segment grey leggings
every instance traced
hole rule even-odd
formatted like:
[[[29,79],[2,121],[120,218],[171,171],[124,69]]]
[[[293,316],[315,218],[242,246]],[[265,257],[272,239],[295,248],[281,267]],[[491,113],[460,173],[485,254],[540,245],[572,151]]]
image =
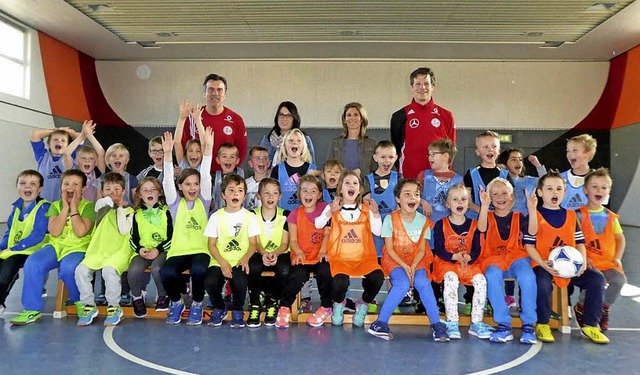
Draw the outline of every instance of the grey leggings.
[[[130,286],[132,296],[137,297],[141,296],[142,290],[146,288],[150,280],[149,274],[145,272],[146,268],[151,268],[151,276],[153,277],[157,290],[157,296],[166,296],[167,294],[162,283],[160,275],[160,269],[166,259],[166,252],[160,252],[156,258],[152,260],[145,259],[139,255],[135,256],[132,260],[129,267],[127,279]]]

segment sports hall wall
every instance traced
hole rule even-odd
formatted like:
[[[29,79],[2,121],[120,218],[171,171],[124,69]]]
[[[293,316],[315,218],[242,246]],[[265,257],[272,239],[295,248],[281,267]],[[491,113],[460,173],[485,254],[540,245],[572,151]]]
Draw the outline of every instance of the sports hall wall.
[[[276,107],[283,99],[296,102],[302,117],[302,128],[314,138],[318,160],[322,161],[330,138],[340,134],[340,114],[345,103],[360,101],[368,111],[371,137],[387,139],[390,114],[411,100],[408,73],[419,66],[430,66],[436,71],[437,85],[434,95],[436,102],[453,111],[458,129],[460,151],[453,168],[460,173],[475,163],[472,139],[479,129],[490,129],[513,135],[513,142],[502,147],[523,147],[526,152],[535,152],[546,166],[567,169],[564,153],[564,139],[571,134],[589,131],[599,139],[598,155],[592,166],[611,166],[615,182],[611,202],[614,209],[621,207],[623,223],[640,225],[640,213],[626,208],[625,200],[638,202],[638,152],[633,140],[639,133],[638,99],[633,99],[631,85],[638,82],[639,47],[608,62],[521,62],[335,61],[98,61],[42,33],[33,32],[31,96],[28,101],[0,95],[0,121],[4,129],[0,142],[4,161],[0,183],[0,217],[6,217],[14,196],[16,172],[35,165],[28,142],[28,134],[34,127],[77,126],[82,120],[91,118],[98,123],[98,138],[105,146],[117,141],[125,143],[136,157],[130,163],[130,171],[135,172],[147,165],[146,142],[148,137],[173,128],[176,120],[178,102],[186,98],[203,101],[201,85],[204,75],[215,71],[229,80],[226,105],[243,116],[248,127],[249,143],[254,145],[272,124]],[[616,85],[612,87],[612,74]]]

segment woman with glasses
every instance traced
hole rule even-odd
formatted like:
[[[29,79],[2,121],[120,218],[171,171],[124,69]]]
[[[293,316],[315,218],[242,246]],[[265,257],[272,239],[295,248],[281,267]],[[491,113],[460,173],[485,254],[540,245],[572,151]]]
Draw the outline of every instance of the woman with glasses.
[[[271,167],[276,165],[282,160],[277,160],[279,152],[277,152],[282,144],[283,137],[290,129],[299,129],[301,121],[296,105],[289,101],[285,101],[280,103],[276,112],[274,120],[274,125],[270,132],[262,138],[260,145],[268,150],[271,163]],[[316,163],[314,147],[311,138],[307,135],[305,135],[307,146],[312,158],[312,163]]]
[[[378,141],[365,135],[368,124],[368,118],[364,107],[359,103],[354,102],[345,105],[342,116],[343,134],[339,137],[333,138],[328,149],[326,160],[336,160],[343,164],[347,170],[354,171],[360,176],[364,176],[372,172],[377,168],[373,156],[374,150]]]

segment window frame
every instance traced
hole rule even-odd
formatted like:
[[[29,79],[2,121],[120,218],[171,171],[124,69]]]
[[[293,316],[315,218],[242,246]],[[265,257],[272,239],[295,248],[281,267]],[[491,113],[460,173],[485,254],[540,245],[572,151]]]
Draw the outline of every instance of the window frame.
[[[0,52],[0,59],[20,65],[22,69],[22,86],[19,94],[12,92],[7,92],[0,89],[0,94],[27,99],[27,101],[30,97],[31,65],[30,61],[31,43],[31,36],[30,29],[23,25],[7,17],[3,14],[0,14],[0,23],[2,23],[21,32],[23,36],[22,44],[22,58],[20,59],[13,56],[10,56]]]

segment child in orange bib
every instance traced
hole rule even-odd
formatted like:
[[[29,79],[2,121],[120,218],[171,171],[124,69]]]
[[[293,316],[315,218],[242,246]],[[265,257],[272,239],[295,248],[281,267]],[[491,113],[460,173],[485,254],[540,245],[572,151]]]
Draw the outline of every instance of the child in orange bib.
[[[431,229],[434,225],[428,217],[416,212],[420,205],[422,186],[418,180],[406,179],[399,182],[394,189],[395,200],[400,208],[386,217],[383,223],[382,237],[385,241],[382,260],[383,272],[390,277],[392,286],[380,312],[378,319],[369,326],[368,332],[375,336],[388,340],[392,338],[388,323],[394,309],[399,305],[412,285],[419,291],[433,330],[433,337],[435,341],[444,342],[449,341],[446,331],[446,326],[441,322],[438,309],[429,277],[429,267],[434,257],[428,244],[431,237]]]
[[[469,202],[469,191],[462,185],[453,185],[447,193],[446,205],[451,211],[450,215],[435,224],[434,231],[434,250],[433,277],[436,282],[444,282],[444,298],[446,313],[447,333],[451,339],[460,339],[458,307],[458,289],[459,283],[474,286],[472,311],[471,318],[472,324],[469,329],[469,334],[482,339],[488,339],[491,334],[490,327],[482,322],[486,300],[486,280],[482,273],[482,266],[478,260],[481,252],[480,235],[477,229],[477,221],[465,216]]]
[[[603,203],[608,199],[612,183],[611,177],[605,168],[599,168],[586,177],[584,188],[588,201],[587,206],[580,207],[577,213],[584,234],[587,257],[588,262],[601,272],[604,276],[608,285],[604,293],[604,303],[599,323],[600,327],[603,331],[607,331],[610,306],[614,303],[619,295],[623,285],[627,282],[622,266],[621,261],[625,248],[626,241],[618,219],[618,215],[603,207]],[[585,293],[581,293],[577,309],[583,308]]]
[[[558,172],[552,170],[540,179],[536,193],[542,198],[543,204],[537,210],[538,230],[536,236],[529,239],[525,237],[525,246],[532,260],[533,271],[536,275],[537,289],[537,319],[536,334],[537,338],[544,342],[551,342],[555,341],[548,324],[551,313],[552,280],[559,287],[566,287],[570,282],[585,291],[584,311],[576,310],[576,317],[584,336],[597,343],[609,343],[608,338],[597,328],[603,303],[604,276],[596,269],[587,266],[586,261],[576,277],[569,279],[558,277],[558,272],[550,266],[548,259],[550,252],[555,248],[562,245],[571,246],[579,250],[586,260],[586,253],[583,234],[578,223],[575,211],[568,210],[561,207],[561,203],[565,194],[565,181]]]
[[[362,286],[364,291],[361,299],[357,302],[352,324],[358,327],[363,327],[369,306],[379,291],[384,281],[383,273],[378,263],[372,234],[380,236],[382,223],[377,205],[373,199],[367,197],[362,205],[362,187],[359,176],[353,172],[346,172],[341,176],[338,186],[338,193],[331,205],[325,208],[323,212],[315,221],[316,228],[320,228],[330,225],[330,234],[328,255],[333,279],[332,285],[333,305],[332,324],[337,325],[342,325],[346,294],[349,284],[349,276],[359,277],[363,276]]]
[[[327,204],[323,202],[318,202],[322,196],[322,185],[316,177],[309,175],[300,177],[297,193],[302,205],[294,209],[287,218],[291,259],[291,267],[283,290],[275,326],[280,329],[288,328],[291,311],[291,306],[297,295],[308,280],[311,272],[314,272],[321,300],[321,305],[315,313],[307,319],[307,324],[316,327],[321,326],[332,312],[332,301],[331,296],[332,280],[330,268],[326,254],[329,230],[328,228],[316,229],[314,221],[323,211]]]

